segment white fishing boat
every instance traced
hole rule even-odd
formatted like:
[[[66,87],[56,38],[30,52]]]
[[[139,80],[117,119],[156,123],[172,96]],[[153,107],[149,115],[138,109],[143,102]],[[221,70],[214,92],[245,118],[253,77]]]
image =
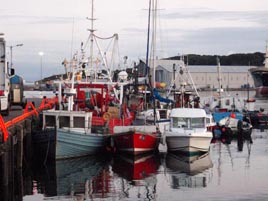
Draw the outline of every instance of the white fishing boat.
[[[211,140],[213,135],[211,131],[208,131],[207,119],[209,119],[204,109],[198,108],[175,108],[171,110],[170,119],[170,125],[165,128],[164,135],[166,140],[167,148],[168,152],[185,152],[191,154],[202,152],[208,152],[209,150]]]

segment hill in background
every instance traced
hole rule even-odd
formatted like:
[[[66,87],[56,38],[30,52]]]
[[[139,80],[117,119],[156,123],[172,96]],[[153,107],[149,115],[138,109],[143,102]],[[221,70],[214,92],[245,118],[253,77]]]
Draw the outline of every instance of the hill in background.
[[[188,54],[185,58],[186,63],[188,60],[188,65],[217,65],[217,56],[220,60],[220,64],[223,65],[245,66],[263,66],[263,65],[265,54],[260,52],[255,52],[257,53],[242,53],[232,54],[227,56],[211,55],[206,55]],[[180,56],[177,56],[168,58],[166,59],[176,60],[180,59]]]

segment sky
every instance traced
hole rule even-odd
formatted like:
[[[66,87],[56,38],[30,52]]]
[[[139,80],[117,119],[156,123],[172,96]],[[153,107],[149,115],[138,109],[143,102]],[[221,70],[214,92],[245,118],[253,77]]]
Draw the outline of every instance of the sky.
[[[182,54],[225,55],[236,53],[242,53],[265,52],[266,41],[268,40],[268,1],[263,0],[158,0],[157,11],[156,47],[155,51],[158,58],[177,56]],[[12,61],[16,74],[28,81],[34,81],[47,76],[64,73],[62,62],[65,58],[69,60],[74,52],[79,51],[81,42],[85,42],[89,36],[90,21],[86,18],[91,16],[91,0],[0,0],[1,4],[0,11],[0,33],[3,33],[7,44],[7,55],[10,60],[10,46],[12,46]],[[103,37],[109,37],[115,33],[119,34],[118,47],[118,59],[123,60],[124,55],[128,57],[127,64],[130,65],[146,56],[146,47],[149,0],[94,0],[94,25],[96,35]],[[103,44],[103,51],[109,52],[108,48],[109,44]],[[43,52],[43,56],[39,56],[39,52]],[[16,48],[17,44],[24,45]]]

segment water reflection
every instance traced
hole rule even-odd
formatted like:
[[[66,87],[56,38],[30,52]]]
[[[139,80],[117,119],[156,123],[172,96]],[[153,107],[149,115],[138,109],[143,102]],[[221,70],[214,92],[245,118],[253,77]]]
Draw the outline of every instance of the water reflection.
[[[158,154],[154,155],[155,154],[148,154],[140,156],[133,156],[125,155],[119,154],[121,155],[115,156],[112,166],[112,169],[114,173],[116,173],[121,177],[129,181],[133,184],[138,183],[138,181],[145,179],[147,177],[151,176],[156,173],[156,172],[159,167],[160,163],[160,159]]]
[[[119,193],[118,197],[124,200],[130,198],[137,200],[145,199],[146,200],[156,200],[156,187],[157,183],[156,174],[160,165],[160,154],[145,154],[147,155],[137,156],[121,155],[115,156],[114,160],[112,164],[112,171],[117,175],[114,179],[119,184],[116,188]]]
[[[213,166],[212,160],[211,159],[209,153],[206,153],[202,155],[188,156],[169,153],[168,153],[166,157],[166,166],[168,170],[171,177],[171,186],[173,189],[177,189],[183,187],[197,188],[202,187],[206,187],[207,185],[207,174],[199,174],[210,168]]]
[[[105,197],[108,192],[109,194],[109,187],[108,183],[110,182],[109,171],[108,166],[110,162],[110,157],[100,156],[89,156],[91,157],[86,157],[64,160],[54,161],[49,161],[49,165],[45,165],[42,163],[34,163],[33,170],[33,175],[32,180],[34,181],[32,186],[33,194],[42,194],[46,197],[56,196],[59,197],[77,197],[75,198],[83,200],[90,197]]]
[[[68,160],[56,161],[48,161],[44,164],[45,160],[38,155],[34,157],[34,161],[25,161],[23,170],[16,171],[14,177],[14,182],[12,188],[3,184],[0,188],[0,200],[10,201],[19,200],[29,201],[36,200],[150,200],[177,200],[178,196],[182,196],[186,193],[190,200],[195,200],[196,190],[205,198],[216,196],[223,191],[217,191],[217,189],[230,189],[225,191],[224,197],[229,195],[231,201],[235,192],[231,189],[237,189],[236,192],[244,192],[240,187],[242,183],[246,185],[246,193],[253,189],[264,192],[263,188],[267,182],[262,175],[266,175],[267,160],[267,150],[268,144],[267,137],[267,133],[253,133],[253,142],[245,139],[241,141],[237,138],[232,140],[230,144],[218,140],[211,144],[209,153],[202,155],[190,156],[161,152],[159,154],[143,155],[138,157],[134,157],[126,155],[100,156],[99,155]],[[186,191],[180,189],[187,189]]]

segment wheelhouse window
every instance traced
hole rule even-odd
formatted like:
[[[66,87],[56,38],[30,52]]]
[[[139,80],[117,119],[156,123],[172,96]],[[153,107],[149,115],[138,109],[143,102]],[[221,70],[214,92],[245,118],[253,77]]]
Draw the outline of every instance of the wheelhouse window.
[[[60,128],[65,127],[70,127],[70,117],[68,116],[59,116],[59,126]]]
[[[53,115],[47,115],[45,116],[46,120],[45,118],[45,123],[46,127],[54,127],[56,124],[56,117]]]
[[[73,117],[73,127],[76,128],[85,128],[85,118],[83,117]]]
[[[174,129],[175,128],[184,128],[188,127],[188,118],[177,117],[173,117],[172,120]]]
[[[228,99],[226,99],[225,104],[227,106],[231,105],[230,104],[230,100]]]
[[[177,117],[173,117],[172,120],[172,124],[173,128],[189,128],[187,129],[196,128],[204,128],[205,126],[205,118],[187,118]]]
[[[194,128],[204,128],[205,126],[205,118],[192,118],[191,121],[191,127]]]

